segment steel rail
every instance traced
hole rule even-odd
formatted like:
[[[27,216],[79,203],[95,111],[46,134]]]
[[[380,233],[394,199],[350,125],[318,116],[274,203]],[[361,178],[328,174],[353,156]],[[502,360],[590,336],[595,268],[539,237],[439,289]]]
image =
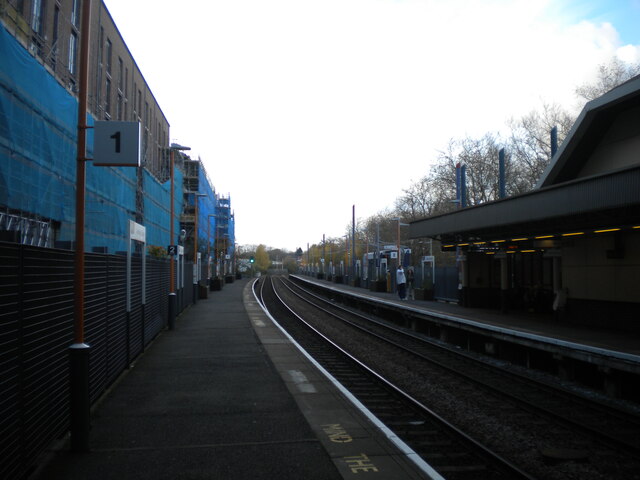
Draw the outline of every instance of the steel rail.
[[[640,454],[640,423],[637,417],[584,398],[545,382],[514,372],[504,370],[473,357],[463,352],[457,351],[422,337],[377,320],[334,303],[298,285],[294,282],[288,282],[306,294],[335,309],[342,311],[383,328],[421,343],[423,347],[437,350],[450,357],[460,358],[485,370],[487,374],[505,376],[509,381],[491,384],[474,374],[468,373],[463,369],[457,368],[449,361],[440,361],[369,330],[346,319],[298,294],[300,299],[363,332],[430,363],[462,377],[475,384],[505,396],[531,411],[544,414],[572,427],[580,430],[602,441],[617,449],[622,448],[634,455]],[[563,404],[562,409],[547,407],[530,400],[527,394],[517,394],[518,390],[513,388],[513,381],[519,382],[520,388],[535,388],[539,395],[541,390],[545,393],[557,396],[573,405],[589,409],[595,414],[604,415],[610,418],[602,423],[609,425],[614,421],[621,427],[605,429],[579,422],[567,415],[567,410],[572,411],[573,409]],[[508,385],[509,389],[498,385]],[[634,429],[629,427],[635,425]]]
[[[454,435],[458,440],[473,450],[475,455],[483,457],[484,461],[503,472],[504,478],[515,479],[519,478],[531,480],[533,477],[524,472],[512,463],[491,450],[452,424],[418,400],[400,388],[342,348],[311,325],[292,309],[274,288],[274,293],[284,307],[300,322],[304,324],[306,328],[337,352],[370,376],[374,378],[386,388],[402,399],[438,425],[450,435]],[[267,303],[264,297],[264,281],[261,291],[262,302]],[[434,465],[435,470],[439,468]],[[392,430],[394,426],[389,426]]]

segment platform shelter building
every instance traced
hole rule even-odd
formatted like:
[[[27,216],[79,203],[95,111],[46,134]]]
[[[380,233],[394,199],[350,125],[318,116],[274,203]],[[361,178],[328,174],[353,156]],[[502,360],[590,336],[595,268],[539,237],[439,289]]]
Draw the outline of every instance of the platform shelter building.
[[[410,235],[412,239],[429,238],[440,240],[443,250],[457,252],[460,303],[466,306],[499,308],[504,311],[523,310],[555,313],[555,319],[640,332],[640,75],[586,104],[565,140],[551,160],[534,190],[527,193],[415,221],[410,224]]]

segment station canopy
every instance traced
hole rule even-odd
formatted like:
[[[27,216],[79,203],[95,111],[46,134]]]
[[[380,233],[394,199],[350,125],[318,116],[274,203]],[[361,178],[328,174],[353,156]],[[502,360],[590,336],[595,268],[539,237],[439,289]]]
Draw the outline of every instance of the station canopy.
[[[540,179],[535,189],[527,193],[412,222],[410,226],[410,238],[429,237],[443,242],[443,248],[461,244],[483,245],[516,239],[529,240],[566,236],[597,231],[640,228],[640,110],[640,75],[586,105],[565,140]]]

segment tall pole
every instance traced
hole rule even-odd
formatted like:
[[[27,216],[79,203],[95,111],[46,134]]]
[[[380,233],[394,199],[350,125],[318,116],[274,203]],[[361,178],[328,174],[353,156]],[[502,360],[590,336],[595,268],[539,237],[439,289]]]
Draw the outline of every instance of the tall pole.
[[[207,217],[207,265],[208,279],[210,286],[211,284],[211,274],[210,263],[211,265],[210,256],[210,218],[216,215],[212,214],[208,214]]]
[[[499,151],[499,199],[506,198],[506,175],[505,170],[506,172],[505,155],[505,149],[501,148]]]
[[[345,235],[345,255],[344,266],[345,272],[344,270],[343,275],[345,275],[345,280],[347,276],[348,278],[348,269],[347,271],[349,264],[348,258],[349,242],[348,244],[349,234]],[[343,282],[346,283],[348,282]]]
[[[194,193],[195,218],[194,219],[194,243],[193,266],[194,271],[193,274],[193,303],[195,304],[197,300],[198,296],[197,288],[198,286],[198,264],[197,260],[198,246],[198,214],[199,216],[198,207],[198,193]]]
[[[400,217],[398,217],[397,220],[397,250],[398,262],[398,266],[401,265],[400,243]]]
[[[172,246],[175,238],[174,223],[175,212],[174,211],[174,171],[174,149],[171,148],[170,151],[170,240],[169,244]],[[173,259],[170,263],[170,294],[175,294],[175,267]]]
[[[178,257],[177,251],[176,254],[170,258],[170,280],[168,306],[168,324],[169,330],[173,330],[175,327],[175,322],[177,310],[177,298],[175,286],[175,262]],[[174,211],[174,165],[175,167],[174,148],[170,148],[170,238],[169,245],[174,245],[175,236],[174,225],[175,212]]]
[[[197,193],[194,193],[195,216],[194,221],[194,254],[193,259],[194,265],[197,264],[198,239],[198,197],[201,196]]]
[[[381,265],[380,258],[380,224],[378,221],[376,224],[376,262],[377,276],[376,280],[380,280],[381,278],[382,273],[380,270],[380,263]]]
[[[70,418],[71,450],[77,452],[85,452],[89,450],[90,411],[89,368],[90,346],[84,343],[84,252],[86,165],[86,131],[88,127],[86,121],[88,102],[88,76],[91,0],[84,0],[82,5],[78,108],[78,131],[77,146],[76,191],[75,260],[74,285],[74,344],[70,346]]]
[[[356,271],[356,267],[355,246],[356,242],[355,237],[355,204],[352,207],[352,257],[351,261],[352,267],[351,266],[352,271],[353,283],[355,286]]]
[[[322,271],[323,277],[326,281],[327,276],[326,275],[325,269],[326,259],[326,243],[325,234],[323,234],[323,238],[322,242],[323,246],[322,255]]]

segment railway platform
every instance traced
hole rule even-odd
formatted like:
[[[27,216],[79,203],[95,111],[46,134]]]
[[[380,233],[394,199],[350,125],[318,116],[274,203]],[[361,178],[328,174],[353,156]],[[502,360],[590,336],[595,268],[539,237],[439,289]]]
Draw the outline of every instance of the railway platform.
[[[262,311],[253,295],[250,280],[237,281],[187,309],[177,320],[175,330],[163,332],[93,409],[89,453],[71,453],[65,444],[50,453],[50,459],[31,477],[38,480],[75,479],[235,479],[352,479],[374,474],[378,479],[420,479],[432,478],[411,459],[411,452],[402,451],[359,410],[312,364]]]
[[[513,311],[505,314],[495,310],[463,307],[455,303],[423,300],[410,300],[401,301],[396,293],[374,292],[365,289],[343,284],[339,284],[303,276],[298,276],[303,279],[366,297],[371,297],[409,309],[415,309],[426,313],[435,312],[461,321],[476,322],[489,326],[500,327],[546,337],[550,340],[554,339],[581,344],[612,351],[633,355],[640,363],[640,334],[579,325],[555,320],[552,314],[536,313],[521,311]]]
[[[361,288],[302,275],[295,275],[299,280],[330,290],[343,299],[348,296],[347,303],[364,305],[379,311],[385,310],[390,318],[399,318],[404,321],[406,326],[462,348],[556,374],[564,380],[577,380],[613,397],[640,399],[640,392],[637,387],[640,376],[640,334],[586,326],[556,320],[553,315],[518,311],[503,313],[495,310],[463,307],[453,303],[418,300],[399,300],[397,293],[374,292]]]

